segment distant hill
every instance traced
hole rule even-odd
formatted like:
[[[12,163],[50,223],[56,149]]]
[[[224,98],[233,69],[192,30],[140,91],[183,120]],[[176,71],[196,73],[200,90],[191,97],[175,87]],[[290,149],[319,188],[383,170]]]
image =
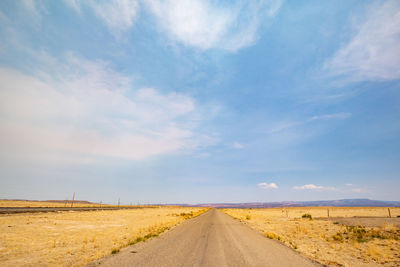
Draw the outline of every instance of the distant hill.
[[[335,200],[313,201],[296,201],[274,202],[263,202],[241,203],[212,203],[193,205],[188,205],[191,206],[207,207],[226,208],[263,208],[286,207],[297,207],[320,206],[347,207],[400,207],[400,201],[385,201],[365,199],[344,199],[340,200]]]

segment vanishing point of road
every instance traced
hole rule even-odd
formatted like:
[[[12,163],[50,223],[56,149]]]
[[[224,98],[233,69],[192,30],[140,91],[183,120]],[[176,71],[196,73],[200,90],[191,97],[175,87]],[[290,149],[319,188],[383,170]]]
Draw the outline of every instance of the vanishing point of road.
[[[237,220],[216,209],[211,210],[197,217],[184,222],[173,229],[156,238],[143,243],[139,243],[122,250],[119,254],[110,256],[93,263],[88,266],[219,266],[321,266],[316,263],[303,257],[295,251],[283,245],[276,241],[268,239]]]

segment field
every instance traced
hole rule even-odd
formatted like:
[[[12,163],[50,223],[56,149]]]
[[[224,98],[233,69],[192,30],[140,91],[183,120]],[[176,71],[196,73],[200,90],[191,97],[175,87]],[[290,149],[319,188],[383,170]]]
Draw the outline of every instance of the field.
[[[81,266],[109,254],[118,252],[120,248],[154,237],[187,219],[198,215],[208,209],[202,208],[172,207],[157,207],[128,210],[98,211],[78,212],[74,211],[68,212],[0,215],[0,266]]]
[[[328,220],[328,207],[309,207],[305,208],[298,208],[242,209],[224,209],[223,211],[233,217],[242,221],[251,227],[262,233],[267,237],[278,241],[298,251],[302,254],[318,262],[331,266],[400,266],[400,233],[399,222],[400,218],[388,218],[388,208],[347,208],[329,207],[330,218]],[[400,208],[390,208],[392,217],[400,216]]]
[[[6,200],[2,199],[1,201],[0,199],[0,207],[71,207],[71,200],[61,201],[57,202],[43,201],[38,201],[16,200]],[[100,204],[96,203],[88,203],[78,201],[74,202],[73,207],[100,207]],[[108,207],[112,207],[112,205],[102,204],[101,205],[102,207],[106,206]]]

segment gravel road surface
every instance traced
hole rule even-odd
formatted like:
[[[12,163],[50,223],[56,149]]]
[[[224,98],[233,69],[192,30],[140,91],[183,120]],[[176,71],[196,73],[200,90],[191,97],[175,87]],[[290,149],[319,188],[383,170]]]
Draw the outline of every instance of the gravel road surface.
[[[112,255],[90,264],[87,266],[220,266],[322,266],[303,257],[295,251],[273,240],[268,239],[239,221],[234,219],[220,211],[216,209],[211,210],[196,218],[188,220],[157,238],[148,241],[143,243],[139,243],[124,249],[118,254]]]

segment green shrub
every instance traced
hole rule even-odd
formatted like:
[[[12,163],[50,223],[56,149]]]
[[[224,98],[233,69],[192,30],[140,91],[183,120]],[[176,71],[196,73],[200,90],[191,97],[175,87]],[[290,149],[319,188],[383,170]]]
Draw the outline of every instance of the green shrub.
[[[307,218],[311,220],[312,220],[312,215],[308,213],[305,214],[304,215],[303,213],[302,218]]]

